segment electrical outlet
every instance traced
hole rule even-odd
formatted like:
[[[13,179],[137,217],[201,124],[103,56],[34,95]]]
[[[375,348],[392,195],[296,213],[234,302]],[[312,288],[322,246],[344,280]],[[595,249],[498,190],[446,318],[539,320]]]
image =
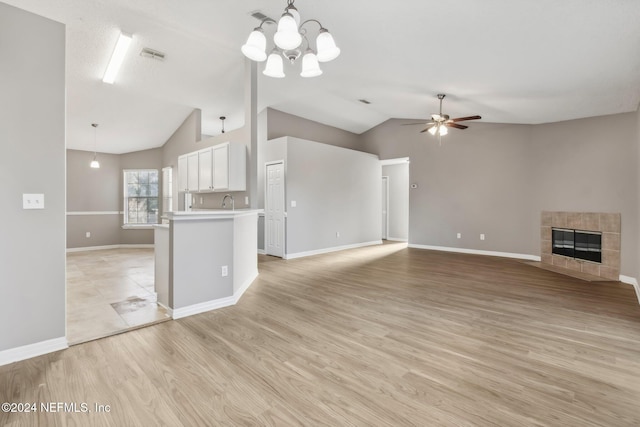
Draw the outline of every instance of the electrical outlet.
[[[199,200],[200,205],[204,204],[203,203],[203,197],[200,197]]]
[[[480,240],[485,240],[485,234],[480,234]]]
[[[457,233],[457,239],[461,239],[461,233]]]
[[[228,265],[227,267],[226,265],[221,267],[221,276],[223,277],[227,277],[228,275]]]
[[[336,232],[336,238],[339,238],[340,236],[340,232]]]
[[[297,202],[293,200],[291,202],[291,207],[294,208],[297,206]]]
[[[247,196],[245,196],[245,205],[248,206],[249,204],[249,197]]]
[[[87,231],[86,234],[86,238],[90,238],[91,236],[91,232]]]
[[[23,209],[44,209],[44,194],[23,194]]]

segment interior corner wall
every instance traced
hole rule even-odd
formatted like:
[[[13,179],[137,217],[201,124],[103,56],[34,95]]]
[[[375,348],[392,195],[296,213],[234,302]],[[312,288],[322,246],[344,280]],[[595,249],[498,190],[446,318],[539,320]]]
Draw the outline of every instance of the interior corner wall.
[[[289,136],[341,147],[356,150],[362,151],[362,145],[360,135],[290,114],[272,108],[268,108],[268,125],[267,140],[271,140],[285,136]]]
[[[634,112],[537,125],[533,127],[533,138],[530,155],[527,160],[533,173],[530,182],[531,210],[536,214],[534,226],[539,231],[541,211],[609,212],[621,214],[622,225],[621,242],[621,274],[638,278],[638,164],[637,116]],[[540,237],[538,233],[536,240],[538,254]]]
[[[0,114],[2,118],[0,129],[0,187],[2,191],[0,202],[4,229],[0,241],[0,269],[2,276],[0,283],[0,310],[3,320],[0,324],[0,351],[65,337],[65,29],[64,25],[5,4],[0,2],[0,74]],[[44,194],[44,209],[23,210],[23,194]]]
[[[528,254],[536,253],[532,234],[534,215],[528,207],[529,172],[528,167],[528,149],[531,143],[530,126],[473,123],[469,130],[461,131],[453,130],[441,141],[410,126],[400,126],[410,120],[391,119],[363,134],[364,148],[368,151],[379,155],[381,159],[410,157],[410,184],[416,184],[417,188],[409,190],[409,244]],[[486,240],[480,240],[481,233],[486,235]],[[461,232],[461,239],[457,239],[456,234]]]
[[[465,131],[451,131],[439,144],[437,139],[400,125],[409,121],[392,119],[363,134],[363,146],[366,151],[377,154],[383,159],[410,157],[410,182],[418,187],[410,190],[410,211],[409,238],[410,244],[480,250],[540,256],[540,214],[542,210],[567,211],[621,212],[622,217],[621,275],[639,278],[639,215],[640,210],[638,169],[640,164],[640,113],[636,112],[537,125],[516,125],[475,122]],[[481,233],[487,237],[483,242],[478,238]],[[461,232],[461,240],[455,237]]]
[[[129,244],[153,244],[153,230],[142,230],[122,229],[123,221],[123,169],[156,169],[160,172],[162,161],[162,152],[160,148],[152,149],[118,155],[114,154],[98,153],[99,169],[90,168],[89,163],[93,156],[92,152],[76,150],[67,150],[67,248],[72,249]]]
[[[286,255],[299,254],[379,241],[381,237],[381,167],[377,156],[357,151],[292,137],[287,138],[285,205],[287,213]],[[296,201],[296,207],[291,206],[291,201]]]

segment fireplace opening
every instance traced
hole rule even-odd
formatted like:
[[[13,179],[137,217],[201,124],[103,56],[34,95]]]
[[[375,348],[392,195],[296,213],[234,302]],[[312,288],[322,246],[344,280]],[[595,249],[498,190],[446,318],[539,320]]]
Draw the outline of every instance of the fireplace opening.
[[[602,234],[598,232],[577,230],[556,228],[552,228],[552,253],[573,258],[600,263],[602,262]]]

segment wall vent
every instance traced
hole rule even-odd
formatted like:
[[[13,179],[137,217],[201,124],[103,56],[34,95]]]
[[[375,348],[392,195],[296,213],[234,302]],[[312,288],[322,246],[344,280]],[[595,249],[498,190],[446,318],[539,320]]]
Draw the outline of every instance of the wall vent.
[[[158,60],[163,61],[165,58],[165,54],[156,50],[148,48],[143,48],[141,52],[140,51],[140,56],[147,57]]]
[[[262,22],[265,19],[269,17],[259,11],[254,11],[250,13],[250,17],[251,16],[257,20]]]

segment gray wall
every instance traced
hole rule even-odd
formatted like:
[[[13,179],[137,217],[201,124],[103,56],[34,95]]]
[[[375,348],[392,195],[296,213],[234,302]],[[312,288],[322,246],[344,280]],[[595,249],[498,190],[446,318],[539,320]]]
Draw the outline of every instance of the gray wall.
[[[119,212],[122,204],[120,200],[121,189],[118,184],[121,180],[120,155],[99,153],[97,158],[101,166],[98,170],[90,168],[89,164],[93,157],[93,152],[74,150],[67,150],[66,154],[67,162],[67,248],[116,245],[120,244],[120,228],[122,224],[121,214],[74,215],[78,212]],[[92,237],[86,238],[86,232],[90,232]]]
[[[437,139],[418,132],[414,127],[402,126],[403,120],[390,120],[363,134],[364,146],[367,151],[378,154],[382,159],[410,156],[410,182],[418,184],[418,188],[410,190],[410,211],[409,234],[410,243],[416,244],[539,255],[540,211],[578,211],[621,212],[623,221],[621,274],[638,278],[638,114],[628,113],[541,125],[510,125],[473,122],[467,131],[452,130],[439,145]],[[486,233],[486,241],[479,241],[479,233]],[[566,181],[560,182],[555,178],[567,175]],[[458,232],[462,233],[462,239],[455,239]],[[552,158],[554,153],[565,157]]]
[[[398,164],[382,166],[382,176],[388,176],[389,192],[388,221],[389,225],[388,234],[388,239],[393,240],[408,240],[409,216],[409,163]]]
[[[91,169],[88,164],[93,157],[93,152],[67,150],[67,248],[77,248],[126,244],[153,244],[153,230],[142,230],[122,229],[123,218],[121,213],[124,209],[123,202],[123,169],[156,169],[160,172],[162,161],[162,148],[146,150],[119,155],[98,153],[99,169]],[[109,212],[102,214],[88,214],[76,215],[77,212]],[[86,237],[86,232],[90,232],[90,238]]]
[[[360,136],[356,134],[330,126],[306,119],[270,108],[268,108],[268,127],[267,140],[271,140],[285,136],[290,136],[342,147],[357,150],[362,150],[362,144]]]
[[[638,206],[637,117],[635,113],[627,113],[534,126],[530,160],[532,166],[531,195],[533,212],[550,211],[620,212],[622,221],[621,246],[621,274],[638,278]],[[535,250],[539,252],[539,239],[535,239]],[[538,216],[535,224],[540,225]]]
[[[531,140],[529,126],[474,123],[470,130],[457,132],[453,130],[439,144],[437,139],[427,134],[421,134],[416,127],[400,125],[409,121],[392,119],[363,134],[366,150],[379,155],[381,159],[410,157],[410,183],[418,184],[418,189],[410,189],[409,220],[409,242],[413,244],[520,253],[533,253],[531,237],[518,241],[514,238],[522,230],[530,230],[534,215],[522,202],[526,197],[526,189],[528,185],[527,150]],[[485,233],[487,240],[479,240],[480,233]],[[461,239],[456,238],[457,233],[463,234]]]
[[[287,217],[286,254],[293,254],[376,241],[380,240],[381,215],[380,211],[381,197],[380,191],[381,169],[377,156],[338,147],[297,138],[287,137],[268,142],[266,148],[265,161],[278,160],[283,159],[283,147],[286,146],[285,165],[286,186],[285,191]],[[297,207],[291,207],[291,201],[296,201]],[[335,236],[338,231],[341,237]]]
[[[0,200],[4,229],[0,241],[0,269],[2,276],[0,283],[0,314],[0,351],[65,336],[65,52],[65,26],[0,2],[0,94],[0,114],[2,121],[0,128],[0,184],[3,196]],[[45,210],[22,210],[22,193],[43,193],[45,198]]]

